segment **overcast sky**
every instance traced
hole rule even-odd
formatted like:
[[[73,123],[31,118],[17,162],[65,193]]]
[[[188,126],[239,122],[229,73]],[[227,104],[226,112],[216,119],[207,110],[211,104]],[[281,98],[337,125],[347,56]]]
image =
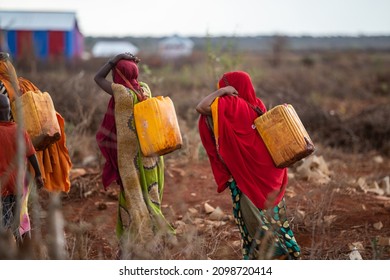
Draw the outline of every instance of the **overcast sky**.
[[[326,35],[390,35],[390,0],[198,0],[194,1],[176,0],[60,0],[0,0],[0,10],[76,11],[80,30],[86,36],[166,36],[176,34],[185,36],[250,35],[268,35],[277,33],[287,35],[311,35],[315,36]]]

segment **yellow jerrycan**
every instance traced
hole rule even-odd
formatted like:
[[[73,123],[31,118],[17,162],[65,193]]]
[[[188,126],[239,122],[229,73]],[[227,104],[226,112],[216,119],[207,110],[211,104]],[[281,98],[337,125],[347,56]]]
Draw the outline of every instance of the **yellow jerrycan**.
[[[22,111],[24,126],[31,139],[36,150],[42,150],[46,148],[51,144],[59,140],[61,136],[61,133],[53,102],[48,92],[32,91],[28,91],[15,99],[11,104],[11,108],[14,119],[18,124],[17,104],[20,104],[20,108]]]
[[[149,156],[164,155],[181,148],[182,144],[182,139],[173,102],[169,97],[156,96],[137,103],[134,107],[134,113],[135,125],[141,149],[144,156]]]
[[[254,123],[268,150],[274,162],[275,166],[280,168],[287,167],[308,156],[314,152],[315,148],[313,143],[295,110],[291,104],[284,104],[276,106],[262,115],[255,119]]]

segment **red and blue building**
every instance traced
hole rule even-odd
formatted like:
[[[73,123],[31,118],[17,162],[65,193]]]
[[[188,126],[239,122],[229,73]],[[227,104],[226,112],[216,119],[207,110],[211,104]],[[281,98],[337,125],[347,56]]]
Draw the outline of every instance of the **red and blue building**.
[[[25,11],[0,11],[0,49],[9,53],[15,59],[28,57],[32,55],[42,60],[53,58],[63,57],[67,59],[80,58],[84,50],[84,39],[79,29],[75,12],[47,12]]]

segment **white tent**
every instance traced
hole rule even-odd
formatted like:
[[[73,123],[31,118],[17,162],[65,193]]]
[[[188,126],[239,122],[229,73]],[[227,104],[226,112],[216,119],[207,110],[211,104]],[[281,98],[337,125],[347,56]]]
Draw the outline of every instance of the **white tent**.
[[[166,38],[160,41],[158,47],[159,55],[164,58],[175,58],[179,57],[188,56],[192,54],[193,49],[194,45],[193,41],[188,38],[180,37],[176,35],[174,35],[174,36]]]
[[[110,57],[120,53],[126,52],[130,52],[130,53],[135,55],[139,52],[138,48],[131,43],[127,41],[100,41],[96,43],[92,49],[92,55],[95,57]]]

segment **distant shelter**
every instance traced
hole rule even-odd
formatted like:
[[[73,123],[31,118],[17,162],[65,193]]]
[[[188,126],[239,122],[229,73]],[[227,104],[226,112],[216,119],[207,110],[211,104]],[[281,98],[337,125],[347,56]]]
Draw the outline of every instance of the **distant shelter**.
[[[14,59],[18,59],[34,57],[43,60],[50,58],[64,58],[69,59],[82,57],[84,49],[84,38],[79,29],[75,12],[48,12],[26,11],[0,11],[0,49],[10,53]]]
[[[194,43],[191,39],[175,35],[161,40],[158,44],[158,50],[159,54],[162,58],[169,59],[174,59],[176,58],[189,56],[191,55],[193,51]]]
[[[132,54],[136,55],[139,51],[138,47],[127,41],[100,41],[96,42],[92,49],[92,55],[95,57],[109,57],[117,55],[118,53],[129,52]]]

